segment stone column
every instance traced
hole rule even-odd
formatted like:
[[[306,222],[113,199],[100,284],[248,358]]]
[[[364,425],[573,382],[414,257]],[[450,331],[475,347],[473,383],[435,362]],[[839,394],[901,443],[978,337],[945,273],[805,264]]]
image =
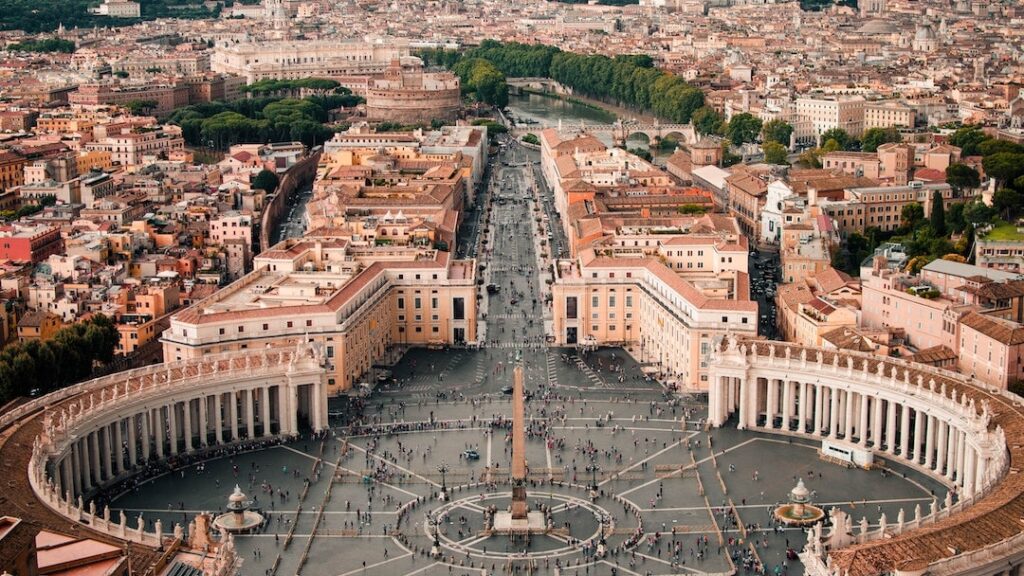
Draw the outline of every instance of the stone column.
[[[901,425],[901,456],[906,459],[910,459],[910,407],[906,404],[902,404]]]
[[[975,480],[977,461],[977,456],[974,449],[969,446],[965,446],[965,458],[964,481],[963,485],[964,489],[964,493],[967,497],[974,495],[975,485]]]
[[[99,430],[89,433],[90,449],[89,449],[91,460],[90,464],[95,485],[99,485],[103,480],[101,465],[99,443]]]
[[[988,465],[988,460],[980,454],[976,458],[977,463],[976,466],[975,482],[974,486],[976,491],[980,492],[983,488]]]
[[[173,402],[167,405],[167,410],[169,427],[170,449],[170,455],[174,455],[178,454],[178,434],[177,411],[177,402]]]
[[[823,396],[823,388],[821,384],[812,385],[814,397],[814,427],[814,433],[820,437],[823,433],[823,415],[824,411]]]
[[[215,436],[217,445],[220,445],[224,443],[223,434],[223,414],[222,399],[223,393],[217,393],[214,397],[214,414]]]
[[[844,414],[844,440],[853,443],[853,434],[855,417],[854,412],[855,403],[852,391],[846,390],[848,391],[843,392]]]
[[[153,438],[153,434],[154,428],[152,424],[152,410],[147,410],[144,412],[140,413],[140,418],[142,430],[141,441],[141,449],[143,462],[149,461],[151,448],[151,442]]]
[[[839,414],[840,410],[839,405],[839,391],[834,388],[829,388],[830,405],[829,410],[829,437],[834,439],[838,438],[839,418]]]
[[[152,412],[155,416],[153,423],[154,436],[156,441],[156,455],[157,459],[162,460],[164,457],[164,447],[167,430],[166,423],[163,416],[164,407],[158,407]]]
[[[765,427],[769,429],[774,429],[774,418],[777,410],[778,392],[776,386],[776,380],[770,378],[766,380],[766,422]]]
[[[783,382],[782,390],[783,396],[783,401],[781,425],[782,429],[787,431],[791,429],[791,416],[793,412],[793,382],[788,379]]]
[[[191,452],[193,448],[192,405],[192,400],[185,400],[183,403],[183,416],[184,444],[186,453]]]
[[[82,463],[80,442],[75,442],[71,444],[72,486],[73,495],[77,495],[82,493],[83,481],[84,475],[82,469]]]
[[[208,431],[209,427],[208,422],[208,412],[209,406],[208,397],[205,395],[199,398],[198,405],[199,433],[199,448],[205,448],[208,444]]]
[[[922,459],[922,454],[925,443],[924,431],[925,421],[927,417],[921,410],[915,410],[915,429],[913,457],[913,461],[916,463],[920,463]]]
[[[927,418],[927,426],[925,442],[925,467],[929,469],[933,468],[934,464],[934,460],[936,433],[936,425],[937,419],[933,416],[928,415]]]
[[[936,462],[935,471],[941,474],[945,474],[945,470],[948,452],[948,434],[949,424],[938,418],[936,419],[937,427],[937,445]]]
[[[739,379],[739,423],[737,427],[742,430],[747,428],[750,408],[749,409],[750,399],[749,381],[743,377]]]
[[[883,442],[883,421],[882,406],[883,402],[880,397],[875,397],[872,401],[872,417],[870,425],[872,441],[874,449],[880,449]]]
[[[263,436],[267,436],[271,435],[270,404],[269,386],[264,386],[260,389],[261,393],[260,407],[261,419],[263,426]]]
[[[891,400],[887,400],[887,413],[885,429],[887,450],[891,455],[896,453],[897,440],[896,429],[897,431],[896,414],[896,403]]]
[[[74,490],[74,479],[73,481],[74,467],[73,457],[69,455],[63,458],[61,462],[61,479],[60,494],[63,495],[69,490]]]
[[[132,414],[126,421],[128,434],[128,462],[129,468],[134,468],[137,464],[137,449],[136,415]]]
[[[99,435],[97,442],[100,449],[101,462],[100,477],[104,480],[110,479],[113,475],[111,452],[111,435],[109,425],[104,425],[97,430]]]
[[[239,439],[239,425],[238,421],[239,417],[238,410],[238,400],[236,391],[231,391],[229,394],[229,415],[232,441],[236,443]]]
[[[967,446],[965,433],[961,431],[958,431],[957,436],[957,449],[956,472],[956,481],[962,488],[965,484],[966,474],[965,475],[966,455],[966,450]]]
[[[798,409],[799,433],[806,433],[807,409],[807,404],[809,399],[808,392],[808,382],[801,382],[799,385],[799,404]]]
[[[869,397],[865,394],[860,394],[860,408],[858,430],[859,442],[860,446],[865,447],[867,446],[869,435],[868,423],[869,417]]]
[[[253,397],[251,389],[245,389],[241,392],[244,394],[245,404],[245,413],[247,432],[247,439],[252,440],[255,436],[255,421]]]
[[[120,475],[124,469],[124,461],[123,457],[124,451],[124,447],[122,427],[126,421],[124,420],[119,420],[114,423],[114,473],[116,475]]]
[[[92,433],[87,433],[83,439],[81,446],[81,453],[83,477],[82,489],[83,493],[94,486],[93,477],[93,471],[91,445]]]

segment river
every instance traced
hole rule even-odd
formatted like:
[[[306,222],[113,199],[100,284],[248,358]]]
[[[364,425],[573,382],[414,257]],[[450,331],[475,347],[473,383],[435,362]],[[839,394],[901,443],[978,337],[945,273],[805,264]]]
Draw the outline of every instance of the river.
[[[515,95],[510,94],[508,108],[516,122],[530,121],[554,126],[560,119],[566,124],[610,124],[616,122],[617,116],[610,111],[579,103],[565,100],[557,97],[531,93]],[[634,136],[627,140],[627,148],[649,150],[649,144],[644,136]],[[656,150],[654,155],[656,163],[663,164],[664,159],[671,155],[672,150]],[[610,135],[598,135],[599,139],[609,146],[614,145]]]

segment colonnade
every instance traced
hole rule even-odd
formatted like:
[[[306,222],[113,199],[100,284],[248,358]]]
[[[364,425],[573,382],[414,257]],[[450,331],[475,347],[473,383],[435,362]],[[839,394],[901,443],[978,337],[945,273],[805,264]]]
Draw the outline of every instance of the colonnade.
[[[761,348],[768,353],[741,354],[734,341],[725,353],[719,352],[720,361],[714,363],[710,376],[709,419],[713,426],[720,426],[734,416],[740,429],[756,428],[771,432],[792,433],[844,443],[851,447],[905,461],[958,488],[962,499],[970,497],[992,481],[991,475],[1001,473],[1006,461],[1005,450],[986,429],[989,416],[987,405],[975,406],[975,398],[968,398],[971,387],[958,388],[949,380],[918,371],[913,375],[909,366],[898,365],[836,352],[831,354],[831,362],[826,362],[823,352],[787,346],[776,356],[776,343],[764,343]]]
[[[294,395],[286,385],[257,385],[250,388],[202,394],[194,398],[172,399],[162,404],[142,407],[138,411],[113,415],[110,420],[80,431],[62,457],[53,461],[53,475],[62,493],[69,490],[75,495],[83,494],[151,460],[160,460],[227,443],[256,440],[277,435],[287,435],[297,432],[296,413]]]
[[[922,402],[919,397],[885,393],[875,387],[860,387],[848,381],[844,383],[800,378],[742,377],[719,375],[714,383],[718,397],[726,400],[719,403],[717,418],[713,423],[719,426],[729,415],[737,415],[739,429],[756,428],[777,432],[794,432],[824,439],[838,440],[905,460],[927,469],[958,485],[964,495],[970,495],[984,483],[992,455],[976,446],[969,439],[974,433],[956,426],[957,421],[940,409]]]

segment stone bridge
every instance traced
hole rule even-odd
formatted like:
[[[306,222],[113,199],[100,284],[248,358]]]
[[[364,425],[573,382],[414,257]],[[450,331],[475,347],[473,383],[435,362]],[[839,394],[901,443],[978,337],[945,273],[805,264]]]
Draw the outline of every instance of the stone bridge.
[[[640,134],[651,144],[670,138],[682,144],[691,144],[697,141],[697,135],[692,124],[663,124],[657,123],[649,124],[617,122],[613,124],[602,124],[570,123],[559,122],[555,124],[538,123],[528,124],[518,124],[511,128],[510,132],[515,136],[520,136],[530,133],[538,133],[546,129],[554,128],[564,132],[575,132],[591,134],[598,137],[605,136],[616,145],[624,145],[629,139]]]

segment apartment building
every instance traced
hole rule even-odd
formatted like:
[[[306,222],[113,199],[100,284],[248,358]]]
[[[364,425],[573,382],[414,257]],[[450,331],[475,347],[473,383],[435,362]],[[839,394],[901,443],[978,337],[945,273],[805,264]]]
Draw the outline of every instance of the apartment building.
[[[900,101],[868,102],[864,107],[864,120],[863,127],[865,131],[874,128],[904,128],[911,129],[915,126],[916,118],[916,109]]]
[[[804,96],[796,99],[796,115],[799,121],[794,124],[795,130],[794,134],[798,141],[815,141],[824,133],[830,130],[838,128],[843,130],[856,139],[864,131],[864,119],[866,102],[863,96],[822,96],[818,97]]]
[[[944,182],[928,184],[916,181],[904,186],[846,188],[843,200],[833,201],[824,200],[820,203],[823,212],[833,219],[839,234],[844,237],[853,231],[863,233],[866,228],[875,227],[885,231],[894,230],[900,227],[903,207],[912,203],[917,203],[923,206],[926,215],[930,213],[934,191],[939,191],[944,201],[948,203],[953,197],[953,192],[950,186]]]
[[[960,333],[957,363],[958,370],[991,386],[1006,389],[1008,382],[1024,380],[1024,324],[974,312],[965,315],[960,322]]]

